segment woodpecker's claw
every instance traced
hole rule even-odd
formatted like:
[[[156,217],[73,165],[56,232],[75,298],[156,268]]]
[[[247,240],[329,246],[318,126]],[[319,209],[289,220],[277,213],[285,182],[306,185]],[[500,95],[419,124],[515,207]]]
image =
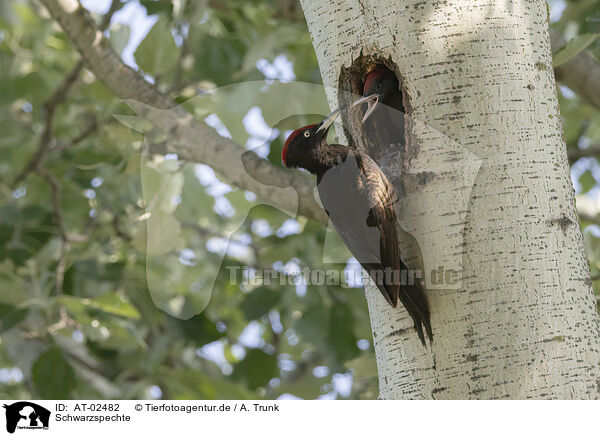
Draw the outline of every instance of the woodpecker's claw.
[[[321,124],[317,130],[317,132],[326,131],[335,121],[341,113],[346,107],[346,105],[335,110],[328,115],[321,123]]]
[[[376,107],[378,103],[379,95],[377,94],[373,94],[366,96],[359,99],[351,105],[354,106],[361,104],[365,102],[368,104],[366,113],[363,117],[362,122],[364,123],[368,117],[372,114]]]

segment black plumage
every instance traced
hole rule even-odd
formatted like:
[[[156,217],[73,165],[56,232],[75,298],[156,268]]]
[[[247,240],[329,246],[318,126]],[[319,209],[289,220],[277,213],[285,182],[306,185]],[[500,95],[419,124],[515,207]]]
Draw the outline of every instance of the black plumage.
[[[372,278],[385,299],[392,307],[396,307],[399,299],[412,318],[420,339],[425,345],[424,328],[431,341],[432,337],[427,301],[419,283],[411,284],[407,277],[401,276],[409,270],[400,257],[394,207],[395,195],[391,185],[377,164],[367,155],[346,146],[326,143],[327,130],[341,111],[337,110],[320,123],[306,126],[293,132],[287,139],[282,152],[284,166],[304,168],[317,176],[317,187],[321,201],[335,228],[350,251]]]

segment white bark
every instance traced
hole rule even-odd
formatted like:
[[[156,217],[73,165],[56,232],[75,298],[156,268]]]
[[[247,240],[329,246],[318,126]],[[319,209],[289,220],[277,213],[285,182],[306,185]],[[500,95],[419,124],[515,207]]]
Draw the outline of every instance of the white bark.
[[[429,350],[421,346],[404,309],[392,310],[371,286],[367,292],[379,372],[380,396],[386,399],[598,398],[600,393],[599,324],[575,206],[557,100],[548,33],[547,7],[545,1],[470,1],[438,2],[378,0],[301,0],[332,108],[339,104],[338,81],[342,67],[349,67],[361,52],[391,58],[403,76],[415,120],[410,160],[390,165],[387,171],[418,173],[429,166],[435,177],[421,187],[415,186],[403,200],[400,222],[419,242],[427,268],[452,264],[463,269],[460,289],[429,290],[435,343]],[[452,179],[448,158],[438,154],[457,144],[468,152],[461,157],[469,168],[479,167],[468,157],[471,152],[483,161],[474,183],[469,174],[452,180],[448,190],[443,184]]]

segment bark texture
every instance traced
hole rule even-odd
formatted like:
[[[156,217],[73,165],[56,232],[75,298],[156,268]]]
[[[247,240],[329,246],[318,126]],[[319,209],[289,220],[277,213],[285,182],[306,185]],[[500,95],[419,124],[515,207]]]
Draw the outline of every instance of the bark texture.
[[[401,226],[415,237],[423,254],[424,268],[448,265],[462,269],[460,286],[437,286],[429,291],[435,343],[428,349],[421,346],[405,310],[390,309],[372,285],[367,292],[379,372],[380,396],[386,399],[453,399],[598,398],[600,394],[600,361],[599,324],[576,211],[558,105],[550,47],[546,2],[542,1],[457,1],[451,2],[340,0],[327,1],[301,0],[332,108],[349,98],[338,91],[339,76],[361,56],[379,56],[396,65],[412,107],[412,136],[406,149],[395,157],[403,162],[386,162],[384,170],[402,186],[403,172],[416,175],[428,171],[432,173],[402,195],[400,216]],[[458,177],[462,161],[470,169],[479,169],[472,178],[469,171]]]

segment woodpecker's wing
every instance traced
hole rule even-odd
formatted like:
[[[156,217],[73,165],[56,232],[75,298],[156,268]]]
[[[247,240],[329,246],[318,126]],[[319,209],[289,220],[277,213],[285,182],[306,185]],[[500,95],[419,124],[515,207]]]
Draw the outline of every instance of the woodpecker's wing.
[[[413,320],[415,328],[423,344],[425,343],[423,327],[431,341],[433,339],[428,304],[422,287],[414,277],[412,282],[408,272],[408,268],[401,259],[399,248],[395,213],[393,207],[395,200],[395,195],[392,187],[380,168],[369,156],[360,154],[361,158],[359,162],[366,180],[365,187],[369,192],[368,198],[373,199],[371,212],[374,219],[374,224],[378,227],[381,233],[381,263],[384,268],[391,268],[395,271],[407,271],[400,278],[407,281],[398,286],[388,287],[388,292],[395,292],[396,299],[399,298]]]
[[[319,180],[317,185],[321,201],[334,226],[354,256],[362,263],[381,263],[379,248],[380,233],[378,228],[367,224],[371,208],[370,201],[362,187],[364,181],[358,164],[352,153],[344,153],[339,159],[337,165],[326,171]],[[344,147],[346,151],[351,149]]]
[[[393,208],[394,198],[394,190],[380,168],[369,156],[356,153],[357,163],[361,171],[363,182],[364,195],[371,200],[367,225],[378,229],[380,234],[379,247],[380,270],[392,272],[386,277],[393,279],[383,284],[383,288],[390,298],[392,306],[396,306],[401,288],[399,281],[403,265],[400,257],[396,216]],[[383,289],[379,286],[380,290],[383,294]]]
[[[366,174],[361,155],[344,146],[338,146],[342,147],[338,164],[323,174],[318,183],[319,194],[324,207],[337,231],[350,251],[372,278],[389,304],[395,307],[398,299],[398,286],[386,283],[385,266],[389,267],[388,278],[396,264],[388,262],[394,257],[394,246],[397,252],[397,236],[392,208],[391,215],[372,197],[380,192],[372,192],[373,184],[370,180],[371,175]],[[387,221],[381,220],[384,214]]]
[[[351,252],[373,279],[378,288],[389,304],[396,308],[398,298],[406,308],[413,320],[420,339],[424,344],[423,325],[430,338],[429,313],[426,299],[419,284],[401,284],[399,280],[407,277],[401,275],[407,268],[400,258],[396,220],[393,205],[395,198],[393,189],[384,174],[372,159],[344,146],[345,156],[340,157],[338,164],[326,172],[319,180],[318,187],[320,198],[334,226]]]

